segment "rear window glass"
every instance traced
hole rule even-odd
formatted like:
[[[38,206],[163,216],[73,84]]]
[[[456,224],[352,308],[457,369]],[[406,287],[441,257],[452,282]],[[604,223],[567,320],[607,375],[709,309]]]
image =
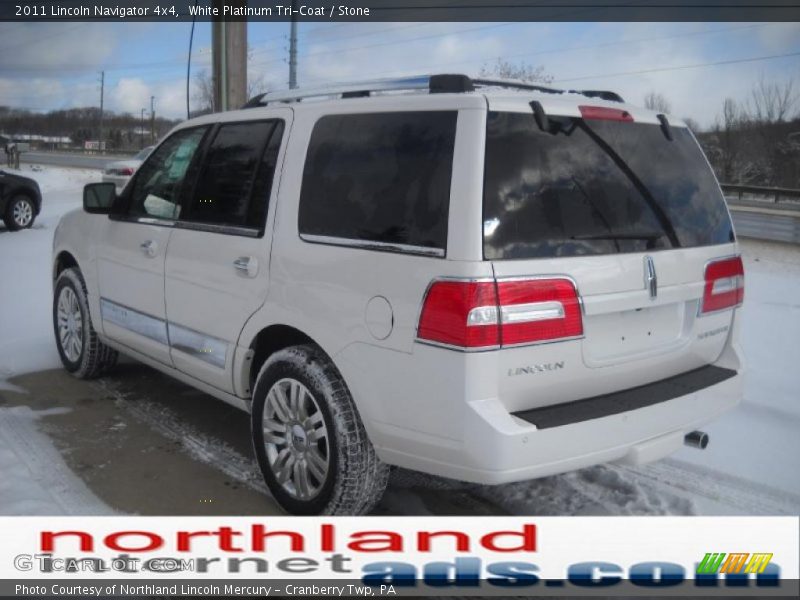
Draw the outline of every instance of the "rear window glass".
[[[299,212],[299,231],[305,240],[314,241],[354,240],[396,250],[432,249],[442,255],[446,246],[448,212],[457,111],[434,111],[323,116],[316,124],[310,140],[302,184]]]
[[[484,254],[486,259],[506,259],[608,254],[721,244],[733,241],[734,235],[725,202],[703,155],[687,128],[672,127],[673,141],[667,139],[658,125],[551,117],[556,134],[541,132],[531,114],[489,112],[487,133],[484,198]]]

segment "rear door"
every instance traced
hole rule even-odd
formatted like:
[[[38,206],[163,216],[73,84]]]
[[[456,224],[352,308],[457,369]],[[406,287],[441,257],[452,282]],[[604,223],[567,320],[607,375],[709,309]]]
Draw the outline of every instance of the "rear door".
[[[516,278],[562,276],[573,282],[580,297],[583,321],[582,338],[561,344],[525,345],[499,353],[503,391],[515,409],[579,399],[641,385],[712,363],[721,353],[734,312],[730,310],[699,317],[706,264],[735,252],[734,236],[729,214],[715,178],[690,132],[684,127],[671,127],[669,138],[658,124],[632,121],[619,110],[594,113],[593,118],[550,117],[550,132],[540,129],[531,113],[493,112],[488,113],[484,209],[484,257],[491,261],[498,281]],[[532,399],[530,392],[530,373],[545,373],[536,383],[548,392]]]
[[[206,126],[178,131],[165,140],[141,168],[133,184],[121,200],[123,206],[118,214],[111,215],[97,241],[97,263],[102,325],[104,335],[165,364],[171,364],[167,334],[164,295],[164,271],[166,251],[173,227],[180,214],[186,173],[206,132]]]
[[[225,391],[233,391],[231,369],[236,341],[246,321],[265,302],[269,277],[269,236],[265,235],[267,216],[277,186],[273,182],[284,137],[291,121],[291,109],[271,111],[271,117],[255,121],[221,123],[212,133],[188,204],[172,234],[166,260],[166,307],[172,359],[176,368],[198,379]]]

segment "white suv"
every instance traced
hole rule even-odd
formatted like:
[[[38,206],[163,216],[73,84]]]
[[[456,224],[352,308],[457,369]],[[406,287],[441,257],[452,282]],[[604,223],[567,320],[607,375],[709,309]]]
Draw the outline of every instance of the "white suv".
[[[392,465],[471,482],[497,484],[544,476],[609,461],[644,462],[675,451],[696,428],[738,403],[741,393],[735,329],[743,294],[743,268],[728,211],[714,174],[684,123],[626,104],[612,92],[565,92],[525,84],[440,75],[254,98],[245,109],[193,119],[176,127],[144,162],[120,197],[111,183],[86,186],[83,209],[64,216],[54,237],[54,336],[65,368],[79,377],[97,376],[115,363],[118,350],[252,414],[254,451],[272,494],[287,511],[300,514],[357,514],[369,511],[381,497]]]

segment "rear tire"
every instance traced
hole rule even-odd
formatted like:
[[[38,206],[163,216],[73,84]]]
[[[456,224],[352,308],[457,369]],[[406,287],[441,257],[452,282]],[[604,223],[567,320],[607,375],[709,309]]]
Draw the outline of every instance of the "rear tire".
[[[265,480],[273,496],[286,512],[301,515],[360,515],[370,512],[380,500],[388,483],[389,467],[380,461],[365,431],[345,382],[334,365],[322,351],[313,345],[291,346],[268,357],[258,376],[254,390],[251,422],[255,454]]]
[[[53,321],[56,344],[64,368],[78,378],[87,379],[98,377],[116,364],[118,359],[118,352],[100,341],[92,324],[88,304],[88,296],[85,284],[79,269],[69,268],[61,272],[56,280],[53,303]]]
[[[11,199],[7,205],[5,214],[3,215],[3,219],[6,226],[10,231],[16,231],[31,227],[35,219],[35,207],[33,201],[26,195],[22,194],[18,194]]]

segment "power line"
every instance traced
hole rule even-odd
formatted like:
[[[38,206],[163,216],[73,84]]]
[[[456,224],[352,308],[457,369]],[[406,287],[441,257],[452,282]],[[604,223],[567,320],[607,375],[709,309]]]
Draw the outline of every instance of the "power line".
[[[556,80],[556,83],[563,82],[568,82],[599,78],[603,78],[623,76],[643,74],[659,72],[691,69],[742,63],[762,61],[789,57],[800,56],[800,51],[796,52],[774,55],[736,59],[670,67],[665,67],[632,71],[591,75]]]
[[[510,54],[457,61],[450,61],[433,65],[428,65],[422,68],[424,70],[433,71],[439,68],[483,62],[536,56],[581,50],[585,50],[640,43],[647,43],[679,38],[700,36],[721,33],[728,33],[738,31],[773,26],[777,24],[759,24],[692,32],[687,32],[656,37],[616,40],[594,44],[560,47],[521,53]],[[371,76],[377,76],[409,73],[407,69],[374,72]],[[316,78],[309,81],[326,81],[321,78]]]
[[[338,48],[334,52],[341,53],[386,46],[395,45],[443,37],[450,35],[482,30],[511,26],[521,24],[514,22],[468,28],[454,31],[411,38],[377,43],[353,47]],[[302,56],[304,59],[319,55],[331,55],[330,50],[309,53]],[[282,61],[284,59],[273,59],[266,61],[256,62],[251,66],[262,66]]]

